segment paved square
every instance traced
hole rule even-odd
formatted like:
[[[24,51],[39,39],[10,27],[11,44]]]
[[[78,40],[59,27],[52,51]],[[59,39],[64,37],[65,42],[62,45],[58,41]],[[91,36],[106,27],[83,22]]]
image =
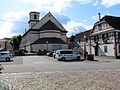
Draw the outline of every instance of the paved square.
[[[120,60],[115,59],[115,60],[113,59],[100,57],[98,58],[99,57],[95,58],[100,60],[92,61],[87,61],[89,60],[83,61],[72,60],[68,61],[57,61],[59,60],[52,58],[54,57],[42,56],[25,56],[21,57],[21,56],[19,57],[15,57],[13,60],[13,62],[1,62],[4,68],[3,72],[6,73],[13,72],[17,73],[15,72],[41,72],[62,71],[73,71],[90,70],[98,70],[115,69],[120,69]]]

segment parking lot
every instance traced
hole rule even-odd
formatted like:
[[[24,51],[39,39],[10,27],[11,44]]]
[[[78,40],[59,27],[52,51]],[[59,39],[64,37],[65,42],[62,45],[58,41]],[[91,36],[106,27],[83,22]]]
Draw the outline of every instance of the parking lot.
[[[23,72],[43,72],[60,71],[73,71],[90,70],[96,70],[113,69],[120,69],[120,60],[118,59],[111,58],[99,57],[95,57],[96,60],[94,61],[84,60],[86,61],[81,60],[81,61],[76,60],[62,61],[57,61],[59,60],[52,58],[54,57],[42,56],[17,56],[19,57],[15,57],[14,56],[13,61],[9,62],[0,62],[3,66],[4,68],[3,72],[5,73],[14,72],[20,72],[18,73]]]

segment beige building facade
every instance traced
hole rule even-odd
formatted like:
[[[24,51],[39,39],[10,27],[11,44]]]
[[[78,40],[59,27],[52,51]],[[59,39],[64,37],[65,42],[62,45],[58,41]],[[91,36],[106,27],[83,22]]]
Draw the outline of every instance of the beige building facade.
[[[12,50],[12,47],[10,43],[11,39],[9,38],[2,38],[4,39],[0,39],[0,47],[1,49]]]
[[[30,19],[28,23],[29,23],[29,28],[27,32],[23,35],[20,47],[21,48],[28,50],[30,52],[37,52],[39,50],[45,50],[50,51],[59,49],[63,49],[64,47],[64,49],[68,48],[68,45],[66,41],[67,37],[66,36],[67,31],[64,28],[57,20],[50,12],[46,15],[40,20],[39,19],[39,12],[30,12],[29,17],[30,15]]]

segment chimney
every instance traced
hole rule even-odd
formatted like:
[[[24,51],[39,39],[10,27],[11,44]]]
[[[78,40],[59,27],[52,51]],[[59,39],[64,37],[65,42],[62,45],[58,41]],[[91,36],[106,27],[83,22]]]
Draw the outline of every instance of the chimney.
[[[101,13],[98,13],[99,18],[99,22],[101,18]]]

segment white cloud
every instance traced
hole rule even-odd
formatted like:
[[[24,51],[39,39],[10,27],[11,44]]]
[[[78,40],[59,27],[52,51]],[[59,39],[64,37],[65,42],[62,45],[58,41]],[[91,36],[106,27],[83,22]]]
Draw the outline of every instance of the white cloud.
[[[100,3],[98,2],[100,1],[96,0],[93,5],[96,6]]]
[[[96,15],[91,17],[91,20],[92,18],[95,22],[99,21],[99,15],[97,13]],[[106,15],[112,15],[108,12],[107,11],[105,15],[101,13],[101,18],[102,18]]]
[[[69,7],[71,7],[73,2],[79,2],[81,4],[85,4],[90,3],[94,0],[58,0],[60,1],[56,0],[20,0],[23,2],[27,4],[29,4],[33,6],[34,8],[33,9],[37,11],[40,10],[40,11],[44,11],[48,12],[48,11],[61,13],[61,12],[65,10]]]
[[[92,26],[89,26],[79,22],[69,21],[71,22],[69,22],[65,25],[63,25],[68,32],[67,36],[69,37],[70,36],[77,33],[81,32],[83,32],[79,30],[86,30],[84,29],[88,30],[92,28]]]
[[[4,15],[3,18],[5,21],[6,22],[2,23],[0,31],[1,36],[0,34],[0,38],[8,37],[12,37],[14,35],[18,33],[11,33],[12,29],[12,28],[14,25],[15,24],[14,21],[18,21],[24,16],[29,13],[25,11],[20,11],[18,12],[9,12]]]
[[[94,0],[75,0],[77,1],[81,2],[79,3],[82,4],[87,4],[93,2]],[[74,1],[76,1],[74,0],[72,0]]]
[[[10,11],[4,14],[4,15],[3,19],[11,21],[11,20],[16,21],[20,21],[22,17],[27,16],[28,16],[29,12],[31,11],[50,12],[48,11],[53,12],[54,12],[62,14],[62,12],[66,10],[67,9],[72,6],[73,2],[76,2],[80,4],[87,4],[92,2],[94,0],[58,0],[60,1],[56,0],[21,0],[21,1],[19,0],[19,2],[26,4],[26,6],[28,5],[30,6],[28,10],[26,11],[22,10],[24,11]],[[13,28],[15,24],[12,22],[3,22],[1,25],[0,33],[2,33],[2,35],[0,35],[0,38],[9,37],[10,37],[16,34],[17,33],[13,33],[12,31],[12,27]],[[77,28],[77,24],[79,26],[76,22],[76,26],[75,30]]]
[[[99,20],[99,16],[97,15],[91,17],[94,21],[98,21]]]
[[[120,4],[120,0],[102,0],[101,4],[105,6],[107,8],[112,7],[112,6]]]

